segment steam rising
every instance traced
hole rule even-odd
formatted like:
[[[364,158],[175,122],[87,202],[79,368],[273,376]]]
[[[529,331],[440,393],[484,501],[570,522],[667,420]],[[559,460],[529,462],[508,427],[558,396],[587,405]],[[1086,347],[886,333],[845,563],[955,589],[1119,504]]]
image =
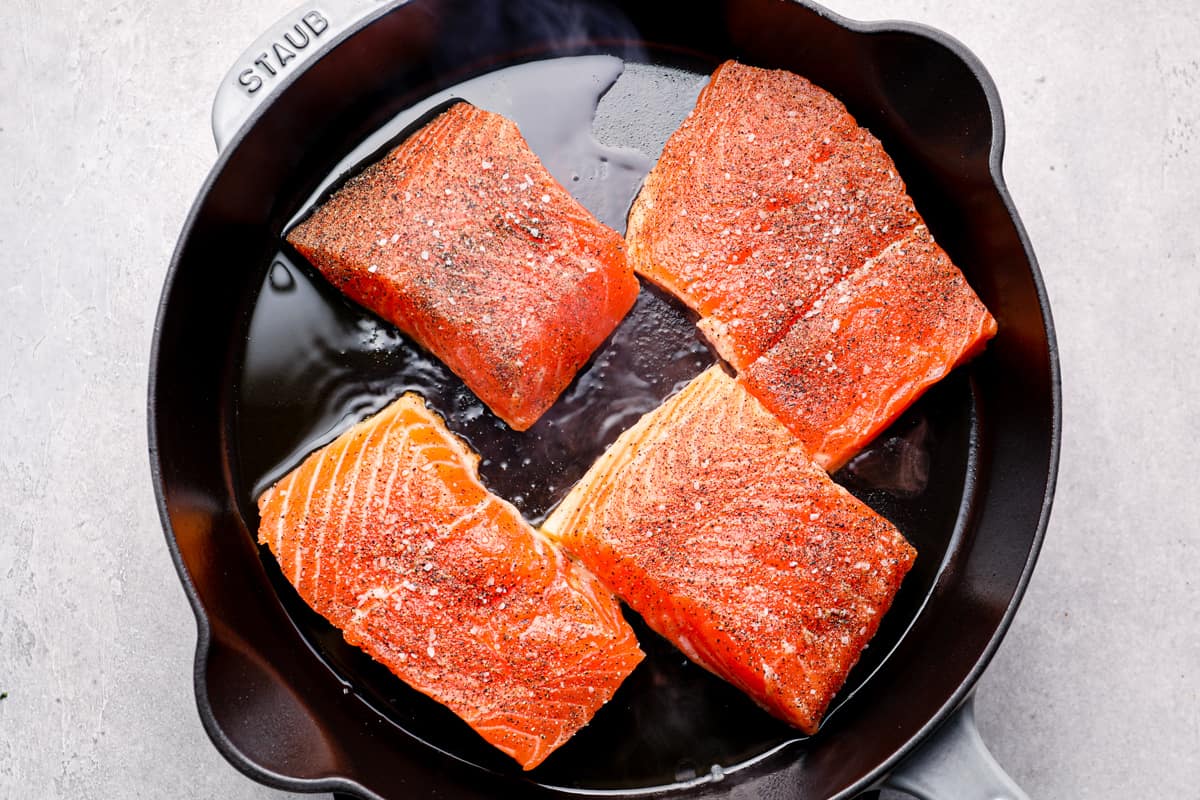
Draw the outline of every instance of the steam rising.
[[[631,60],[638,60],[643,51],[636,28],[619,8],[602,0],[494,0],[484,3],[461,0],[445,0],[430,5],[435,19],[443,22],[438,56],[447,62],[439,66],[451,69],[493,59],[497,53],[536,53],[540,56],[576,54],[585,51],[596,51],[588,43],[604,43],[604,52]]]

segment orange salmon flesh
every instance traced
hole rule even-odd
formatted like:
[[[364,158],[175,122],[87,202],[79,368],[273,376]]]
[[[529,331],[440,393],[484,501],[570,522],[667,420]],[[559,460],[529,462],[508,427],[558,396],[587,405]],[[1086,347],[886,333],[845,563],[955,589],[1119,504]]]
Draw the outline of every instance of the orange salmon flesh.
[[[631,309],[640,286],[626,261],[622,237],[592,217],[546,170],[511,120],[458,102],[352,180],[288,235],[288,241],[344,294],[389,321],[444,362],[494,412],[516,430],[527,430],[554,402],[582,366]]]
[[[543,529],[691,659],[740,688],[767,710],[811,735],[888,608],[917,553],[892,525],[836,484],[814,463],[804,445],[722,368],[711,368],[620,436],[545,522]]]
[[[824,468],[838,468],[913,403],[930,384],[975,353],[995,334],[997,324],[941,248],[934,243],[883,145],[830,94],[794,73],[745,66],[731,61],[719,66],[683,125],[671,136],[632,209],[627,234],[628,257],[637,272],[674,294],[701,316],[700,327],[723,358],[746,378],[746,386],[790,427]]]
[[[558,547],[528,525],[511,505],[489,493],[477,479],[477,458],[415,394],[407,394],[375,416],[355,426],[317,452],[260,497],[259,542],[268,546],[303,600],[342,631],[348,642],[361,648],[412,687],[448,707],[489,742],[530,770],[563,744],[604,705],[644,656],[615,599],[594,577],[566,558]]]

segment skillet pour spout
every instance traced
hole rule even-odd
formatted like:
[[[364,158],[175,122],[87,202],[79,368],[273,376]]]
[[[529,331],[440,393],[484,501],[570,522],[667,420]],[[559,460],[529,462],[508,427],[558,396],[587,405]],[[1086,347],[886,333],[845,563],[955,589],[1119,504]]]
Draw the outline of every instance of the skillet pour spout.
[[[337,792],[359,798],[613,796],[851,798],[887,785],[929,800],[1024,799],[987,752],[974,727],[972,691],[1007,629],[1030,577],[1048,522],[1059,457],[1061,389],[1053,325],[1037,262],[1001,175],[1004,125],[996,89],[975,56],[947,35],[915,24],[852,22],[811,3],[786,0],[495,2],[488,0],[328,0],[296,9],[255,41],[223,80],[213,107],[213,129],[220,153],[182,232],[165,284],[154,336],[149,395],[150,458],[166,538],[199,624],[194,678],[201,720],[217,747],[237,768],[263,783],[297,792]],[[836,95],[889,151],[930,229],[999,321],[1000,333],[983,355],[924,399],[897,426],[929,425],[930,487],[916,499],[865,489],[859,493],[913,539],[922,555],[881,631],[819,732],[809,739],[774,727],[733,690],[692,675],[682,658],[639,631],[655,665],[639,670],[591,725],[534,772],[525,775],[463,734],[452,717],[369,662],[302,604],[255,543],[256,515],[247,487],[262,475],[245,474],[247,440],[238,422],[248,335],[287,226],[343,164],[428,98],[519,65],[583,58],[621,59],[626,72],[600,103],[595,129],[653,158],[711,69],[728,58],[798,72]],[[270,412],[286,417],[288,392],[279,391]],[[706,751],[686,735],[704,729]],[[351,312],[328,299],[335,320]]]

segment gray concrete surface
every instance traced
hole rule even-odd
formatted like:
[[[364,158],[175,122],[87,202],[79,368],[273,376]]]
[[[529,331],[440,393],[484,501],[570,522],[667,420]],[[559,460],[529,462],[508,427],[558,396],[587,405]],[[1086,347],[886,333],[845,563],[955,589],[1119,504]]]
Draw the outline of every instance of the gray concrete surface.
[[[0,798],[263,798],[283,795],[253,784],[226,764],[206,740],[193,705],[190,678],[195,626],[165,549],[152,497],[145,449],[144,398],[151,326],[161,281],[182,220],[214,156],[207,121],[211,91],[240,48],[294,1],[15,0],[4,5],[5,41],[0,48],[0,693]],[[1038,2],[830,0],[849,17],[918,19],[951,32],[972,47],[992,72],[1005,103],[1009,129],[1006,174],[1042,263],[1057,319],[1064,371],[1066,428],[1058,502],[1042,559],[1012,630],[979,689],[979,724],[998,757],[1034,798],[1192,798],[1200,796],[1200,578],[1200,534],[1196,523],[1200,302],[1200,138],[1200,13],[1194,3]]]

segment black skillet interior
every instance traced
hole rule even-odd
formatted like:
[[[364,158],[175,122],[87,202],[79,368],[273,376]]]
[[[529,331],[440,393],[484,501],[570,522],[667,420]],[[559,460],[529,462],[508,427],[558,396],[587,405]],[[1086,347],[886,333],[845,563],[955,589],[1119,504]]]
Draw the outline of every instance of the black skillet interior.
[[[999,120],[972,65],[932,38],[902,29],[855,32],[807,7],[777,0],[738,3],[586,5],[564,16],[556,3],[413,2],[382,17],[310,68],[272,104],[218,168],[185,234],[160,319],[151,408],[160,489],[180,564],[202,620],[196,675],[202,717],[225,755],[256,776],[296,789],[369,789],[385,797],[439,791],[461,797],[560,786],[558,791],[689,789],[693,795],[720,795],[738,786],[788,797],[834,797],[859,789],[976,675],[1016,598],[1036,543],[1052,466],[1056,415],[1050,342],[1035,267],[992,173]],[[600,104],[596,129],[609,144],[629,144],[654,157],[712,66],[727,57],[796,70],[836,93],[887,146],[931,228],[1000,320],[1001,334],[985,356],[932,391],[841,479],[900,526],[922,553],[916,568],[821,733],[805,742],[639,626],[649,658],[589,727],[527,777],[440,707],[406,688],[309,611],[254,544],[254,491],[312,446],[407,388],[417,388],[485,455],[484,480],[532,516],[540,514],[623,427],[712,360],[687,318],[672,302],[646,289],[635,311],[543,425],[524,437],[504,431],[447,372],[373,317],[348,305],[279,244],[281,233],[327,177],[406,128],[400,113],[447,87],[521,63],[588,54],[620,55],[631,66]],[[612,61],[593,58],[518,67],[507,92],[542,98],[509,110],[545,160],[571,97],[590,117],[596,96],[560,86],[573,75],[605,73]],[[639,159],[628,151],[594,147],[561,162],[555,174],[612,224],[622,225],[624,206],[588,186],[622,187],[620,168],[635,173]],[[895,485],[892,458],[928,454],[929,486]],[[580,162],[606,171],[604,180],[572,174]]]

